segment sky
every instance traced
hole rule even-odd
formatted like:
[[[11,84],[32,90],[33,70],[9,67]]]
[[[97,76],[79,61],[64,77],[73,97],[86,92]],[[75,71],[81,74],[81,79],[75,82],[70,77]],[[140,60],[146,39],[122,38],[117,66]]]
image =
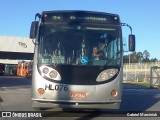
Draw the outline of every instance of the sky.
[[[156,58],[160,60],[160,0],[1,0],[0,5],[0,36],[8,36],[25,37],[29,37],[30,27],[32,21],[34,21],[34,17],[36,13],[41,13],[42,11],[61,10],[80,10],[95,11],[111,13],[118,14],[120,17],[122,23],[126,23],[130,25],[133,29],[133,33],[136,37],[136,52],[142,52],[147,49],[150,54],[150,59],[152,58]],[[127,39],[130,32],[129,28],[125,27],[123,27],[123,37]]]

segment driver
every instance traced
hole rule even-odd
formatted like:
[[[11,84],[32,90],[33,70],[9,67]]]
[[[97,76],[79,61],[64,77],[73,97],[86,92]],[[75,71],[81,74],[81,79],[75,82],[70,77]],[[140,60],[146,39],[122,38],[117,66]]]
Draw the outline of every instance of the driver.
[[[103,51],[99,51],[98,47],[96,46],[93,47],[92,55],[93,56],[91,56],[93,60],[104,60],[105,58],[104,52]]]

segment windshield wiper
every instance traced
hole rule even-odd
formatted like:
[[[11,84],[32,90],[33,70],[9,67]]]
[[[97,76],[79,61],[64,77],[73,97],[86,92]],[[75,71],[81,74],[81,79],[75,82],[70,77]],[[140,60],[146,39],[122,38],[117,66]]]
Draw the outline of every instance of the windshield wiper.
[[[104,69],[104,67],[106,67],[110,62],[114,62],[112,63],[116,64],[115,60],[113,60],[115,56],[119,56],[117,55],[121,53],[119,52],[116,53],[106,62],[103,66],[102,65],[100,69]]]

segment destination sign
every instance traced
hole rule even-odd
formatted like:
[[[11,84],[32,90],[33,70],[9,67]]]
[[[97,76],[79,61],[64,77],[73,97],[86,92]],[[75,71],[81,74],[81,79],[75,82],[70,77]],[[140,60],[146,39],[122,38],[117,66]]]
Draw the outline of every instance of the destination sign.
[[[92,16],[88,17],[89,16],[82,17],[74,16],[70,16],[70,19],[73,20],[78,20],[76,19],[80,20],[84,20],[97,21],[107,21],[107,18],[101,17],[90,17]]]
[[[68,18],[66,18],[65,20],[63,16],[54,16],[52,17],[53,21],[67,20],[77,21],[75,20],[80,20],[85,21],[83,20],[88,21],[107,21],[107,18],[105,17],[97,17],[87,16],[81,17],[83,16],[68,16]]]
[[[58,13],[54,12],[52,13],[50,12],[48,13],[43,13],[43,20],[46,22],[61,22],[59,21],[64,22],[76,22],[83,23],[88,22],[103,23],[107,23],[120,24],[118,15],[110,14],[102,14],[94,12],[95,13],[81,12],[56,12]]]

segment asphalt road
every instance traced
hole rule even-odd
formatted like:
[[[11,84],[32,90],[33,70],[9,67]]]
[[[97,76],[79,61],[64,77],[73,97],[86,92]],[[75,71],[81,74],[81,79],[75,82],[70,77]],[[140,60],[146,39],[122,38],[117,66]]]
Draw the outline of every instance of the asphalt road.
[[[151,89],[134,85],[128,84],[124,84],[122,97],[122,101],[121,106],[119,110],[111,111],[107,110],[93,111],[85,111],[81,109],[77,111],[78,110],[68,111],[63,111],[60,109],[53,109],[47,110],[48,112],[43,114],[45,115],[49,117],[50,118],[37,118],[38,119],[55,119],[64,120],[68,119],[72,120],[77,119],[75,120],[90,119],[94,119],[92,120],[100,119],[104,119],[106,120],[111,118],[115,120],[119,120],[117,116],[121,117],[122,120],[131,119],[137,119],[137,117],[125,117],[129,111],[132,112],[137,112],[135,111],[141,112],[150,111],[148,112],[160,111],[160,90],[156,89]],[[23,111],[21,112],[29,111],[33,112],[34,110],[32,109],[31,104],[31,79],[27,79],[19,77],[0,77],[0,111]],[[8,120],[13,119],[17,120],[17,118],[2,118],[2,120]],[[140,120],[152,119],[151,118],[151,117],[147,118],[143,117],[142,116]],[[36,118],[34,118],[18,118],[20,119],[24,119],[31,120]],[[158,120],[157,116],[152,118],[153,119]],[[51,116],[55,116],[56,117],[51,117]],[[54,112],[57,111],[59,112]]]

